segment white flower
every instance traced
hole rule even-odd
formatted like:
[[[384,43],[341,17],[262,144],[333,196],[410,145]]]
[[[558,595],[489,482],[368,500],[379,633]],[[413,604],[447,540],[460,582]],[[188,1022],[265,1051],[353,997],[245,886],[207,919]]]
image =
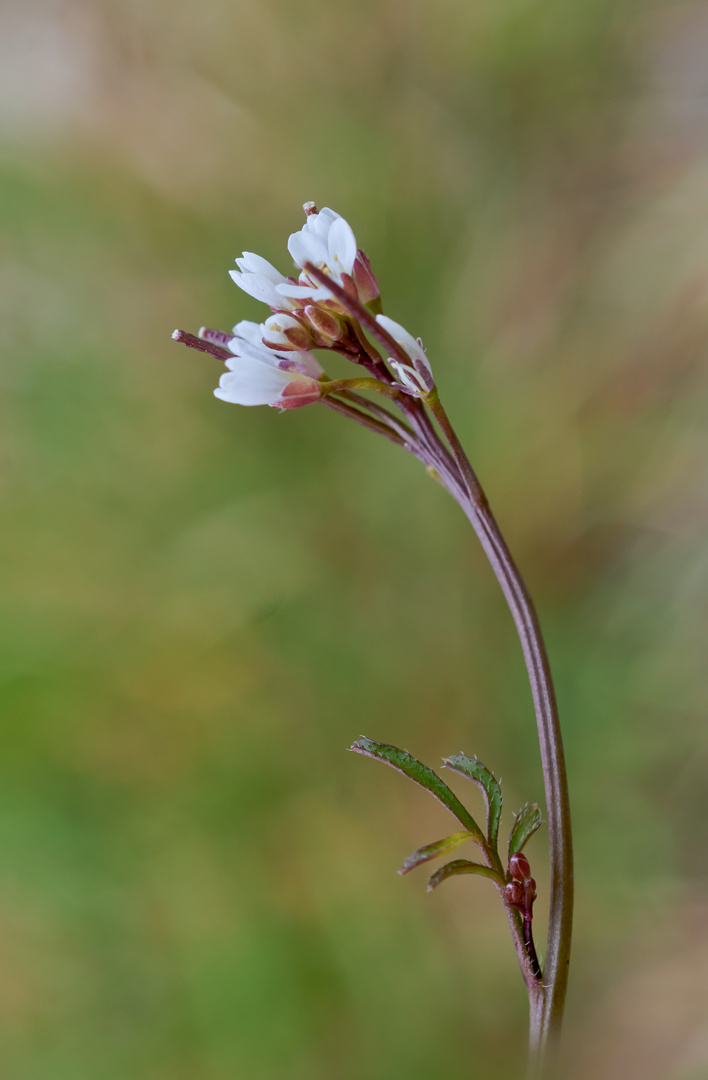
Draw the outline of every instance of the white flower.
[[[364,254],[357,249],[354,233],[343,217],[328,208],[317,211],[313,203],[307,203],[304,208],[307,216],[303,228],[290,236],[288,243],[289,252],[301,272],[297,282],[283,275],[265,259],[253,253],[245,252],[236,260],[239,270],[230,271],[231,278],[245,292],[268,305],[275,312],[292,312],[302,308],[306,303],[323,302],[331,309],[344,312],[328,289],[312,278],[304,269],[306,263],[312,263],[359,299],[361,303],[367,303],[379,296],[378,283]]]
[[[375,317],[379,324],[405,352],[411,361],[411,365],[406,365],[401,362],[389,358],[389,362],[405,387],[412,391],[418,396],[426,393],[433,389],[435,384],[430,365],[420,339],[415,340],[407,330],[387,316],[379,314]]]
[[[301,230],[291,235],[288,242],[288,249],[296,265],[303,269],[306,262],[310,262],[338,278],[344,273],[351,274],[356,256],[357,246],[353,231],[343,217],[328,208],[324,208],[318,212],[309,214]]]
[[[244,252],[241,258],[235,260],[239,268],[239,271],[230,271],[230,275],[236,284],[244,291],[258,300],[268,304],[272,309],[290,310],[297,306],[287,300],[282,293],[278,292],[278,286],[288,284],[288,279],[277,271],[268,261],[256,254],[248,252]]]
[[[263,344],[264,326],[244,320],[233,328],[234,336],[228,346],[234,357],[226,361],[227,371],[221,378],[214,395],[225,401],[242,405],[268,405],[282,409],[300,407],[316,401],[322,396],[318,380],[324,372],[315,357],[310,352],[292,352],[282,355]]]
[[[357,255],[356,239],[350,226],[340,215],[328,208],[324,208],[318,212],[309,212],[303,228],[289,237],[288,249],[295,263],[303,272],[306,263],[311,263],[334,278],[339,284],[343,284],[342,275],[352,275]],[[312,281],[305,272],[300,275],[298,286],[284,280],[275,285],[276,290],[282,296],[300,300],[311,299],[327,299],[330,295],[327,289]]]

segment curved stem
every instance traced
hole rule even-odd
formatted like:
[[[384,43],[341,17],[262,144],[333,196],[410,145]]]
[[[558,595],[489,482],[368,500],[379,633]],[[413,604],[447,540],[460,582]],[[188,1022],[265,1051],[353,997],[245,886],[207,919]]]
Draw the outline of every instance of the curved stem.
[[[465,481],[467,497],[459,502],[474,528],[502,589],[515,623],[522,647],[532,691],[543,771],[549,835],[550,875],[549,926],[541,1008],[531,999],[531,1039],[536,1076],[542,1065],[547,1045],[557,1040],[562,1020],[566,990],[572,928],[573,880],[571,825],[566,767],[556,701],[549,663],[535,607],[491,511],[486,496],[434,389],[425,400],[443,432]]]
[[[522,647],[532,691],[543,771],[548,823],[551,874],[549,924],[545,972],[541,995],[530,993],[530,1079],[542,1075],[546,1046],[558,1038],[564,1008],[572,926],[573,879],[571,827],[566,768],[554,689],[547,654],[534,605],[489,506],[487,499],[434,388],[422,398],[439,424],[452,453],[456,469],[446,469],[445,457],[432,450],[437,437],[427,429],[421,418],[423,410],[407,409],[408,418],[420,440],[422,460],[431,455],[435,457],[446,487],[459,503],[474,528],[499,582],[514,620]],[[312,263],[306,263],[304,269],[335,296],[356,322],[399,361],[409,365],[410,359],[400,345],[363,305]],[[366,388],[384,392],[375,379]],[[363,381],[351,389],[365,388]]]

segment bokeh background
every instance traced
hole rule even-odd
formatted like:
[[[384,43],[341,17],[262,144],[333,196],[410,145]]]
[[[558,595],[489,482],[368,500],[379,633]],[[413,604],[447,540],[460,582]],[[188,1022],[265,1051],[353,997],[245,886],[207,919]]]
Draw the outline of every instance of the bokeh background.
[[[447,752],[475,752],[503,777],[508,813],[543,794],[530,699],[512,623],[463,515],[414,460],[320,406],[289,413],[231,407],[212,398],[219,364],[170,342],[173,327],[229,326],[264,314],[227,276],[242,249],[259,252],[287,271],[286,236],[301,226],[303,200],[334,207],[350,221],[381,279],[386,310],[426,341],[442,392],[538,603],[555,672],[566,738],[577,846],[577,918],[565,1044],[568,1076],[694,1080],[708,1076],[708,812],[705,714],[708,244],[708,4],[643,0],[362,0],[331,5],[317,0],[3,0],[0,46],[2,263],[0,906],[0,1072],[10,1080],[368,1080],[521,1076],[526,1000],[495,894],[485,881],[462,879],[426,896],[424,874],[394,875],[405,854],[451,830],[443,809],[399,775],[344,751],[359,734],[401,744],[433,765]],[[528,849],[539,883],[539,938],[547,901],[543,831]]]

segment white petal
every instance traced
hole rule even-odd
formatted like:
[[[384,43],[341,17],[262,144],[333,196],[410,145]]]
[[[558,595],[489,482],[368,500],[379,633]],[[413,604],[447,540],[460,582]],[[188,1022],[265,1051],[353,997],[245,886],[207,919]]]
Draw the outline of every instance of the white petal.
[[[216,396],[228,402],[243,405],[273,405],[279,400],[283,390],[293,380],[291,374],[276,367],[271,367],[249,358],[240,358],[232,370],[228,371],[221,377],[219,385],[214,392]]]
[[[276,290],[276,285],[268,278],[262,275],[250,273],[246,274],[231,270],[230,275],[234,281],[242,290],[256,299],[263,302],[272,307],[277,306],[280,298]]]
[[[244,358],[271,367],[279,367],[280,363],[283,358],[263,343],[265,329],[264,325],[244,320],[233,327],[234,337],[229,344],[230,351],[234,354],[234,359],[226,359],[226,367],[234,371]]]
[[[297,299],[312,299],[310,298],[323,299],[330,298],[331,294],[325,287],[317,286],[305,286],[288,283],[289,284],[276,286],[276,288],[281,298],[286,297]]]
[[[267,278],[274,283],[279,283],[287,279],[274,267],[267,260],[256,254],[244,251],[242,257],[235,260],[240,270],[246,273],[256,274]]]
[[[422,393],[426,393],[428,388],[422,384],[420,378],[413,368],[394,360],[390,360],[390,364],[394,369],[401,383],[405,386],[414,391],[418,396]]]
[[[314,235],[322,240],[326,245],[330,228],[339,217],[336,213],[327,208],[323,208],[317,215],[310,215],[307,220],[305,228]]]
[[[284,358],[274,350],[270,349],[266,345],[261,345],[262,352],[258,352],[249,345],[244,344],[242,351],[237,355],[227,358],[225,362],[226,368],[234,372],[238,371],[240,366],[246,361],[250,364],[256,363],[261,365],[266,368],[272,368],[279,369]]]
[[[306,233],[302,230],[291,235],[288,242],[288,249],[296,265],[303,268],[306,262],[311,262],[317,265],[326,265],[328,252],[324,242],[312,233]]]
[[[425,370],[432,381],[432,371],[426,355],[420,343],[403,327],[385,315],[377,315],[376,320],[393,338],[403,349],[408,355],[416,367]]]
[[[242,320],[233,327],[232,331],[236,339],[240,339],[254,345],[260,345],[262,338],[262,324],[257,323],[249,320]],[[238,350],[239,340],[233,341],[234,347],[234,352]]]
[[[384,315],[380,314],[376,316],[376,320],[407,353],[412,359],[422,353],[423,357],[425,357],[419,344],[407,330],[395,321]]]
[[[290,315],[283,313],[279,313],[270,316],[263,325],[267,331],[284,332],[288,329],[301,329],[302,325],[299,321]]]
[[[329,230],[328,241],[329,266],[334,271],[351,274],[357,251],[356,240],[353,231],[349,225],[342,217],[338,217]]]

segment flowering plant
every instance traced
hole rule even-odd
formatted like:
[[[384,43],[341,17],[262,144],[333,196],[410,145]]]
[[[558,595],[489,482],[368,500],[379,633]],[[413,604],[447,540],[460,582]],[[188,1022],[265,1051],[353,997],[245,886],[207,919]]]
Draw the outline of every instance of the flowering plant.
[[[451,852],[470,840],[481,850],[481,862],[454,858],[430,877],[428,888],[432,890],[449,877],[473,873],[493,880],[506,913],[530,1005],[529,1078],[543,1075],[549,1047],[555,1046],[564,1008],[572,922],[572,854],[567,783],[560,728],[549,664],[535,608],[489,506],[487,498],[442,405],[423,343],[383,312],[378,282],[348,223],[334,211],[306,203],[304,227],[289,237],[288,250],[300,274],[286,277],[259,255],[244,252],[231,276],[242,290],[269,306],[271,313],[263,323],[241,321],[230,332],[201,328],[197,336],[178,330],[172,337],[225,363],[226,369],[214,393],[224,401],[246,406],[267,405],[283,410],[320,403],[383,436],[418,458],[460,505],[472,525],[493,568],[514,619],[524,654],[532,692],[544,778],[551,864],[548,941],[543,969],[533,942],[532,924],[536,885],[523,849],[542,821],[537,805],[527,805],[515,816],[504,860],[497,849],[503,796],[498,781],[484,764],[463,754],[444,759],[444,766],[478,785],[486,803],[486,824],[484,829],[437,774],[404,750],[364,738],[357,739],[351,750],[384,762],[426,788],[451,812],[464,829],[416,851],[404,861],[400,874]],[[342,355],[365,372],[348,379],[328,379],[314,349]]]

